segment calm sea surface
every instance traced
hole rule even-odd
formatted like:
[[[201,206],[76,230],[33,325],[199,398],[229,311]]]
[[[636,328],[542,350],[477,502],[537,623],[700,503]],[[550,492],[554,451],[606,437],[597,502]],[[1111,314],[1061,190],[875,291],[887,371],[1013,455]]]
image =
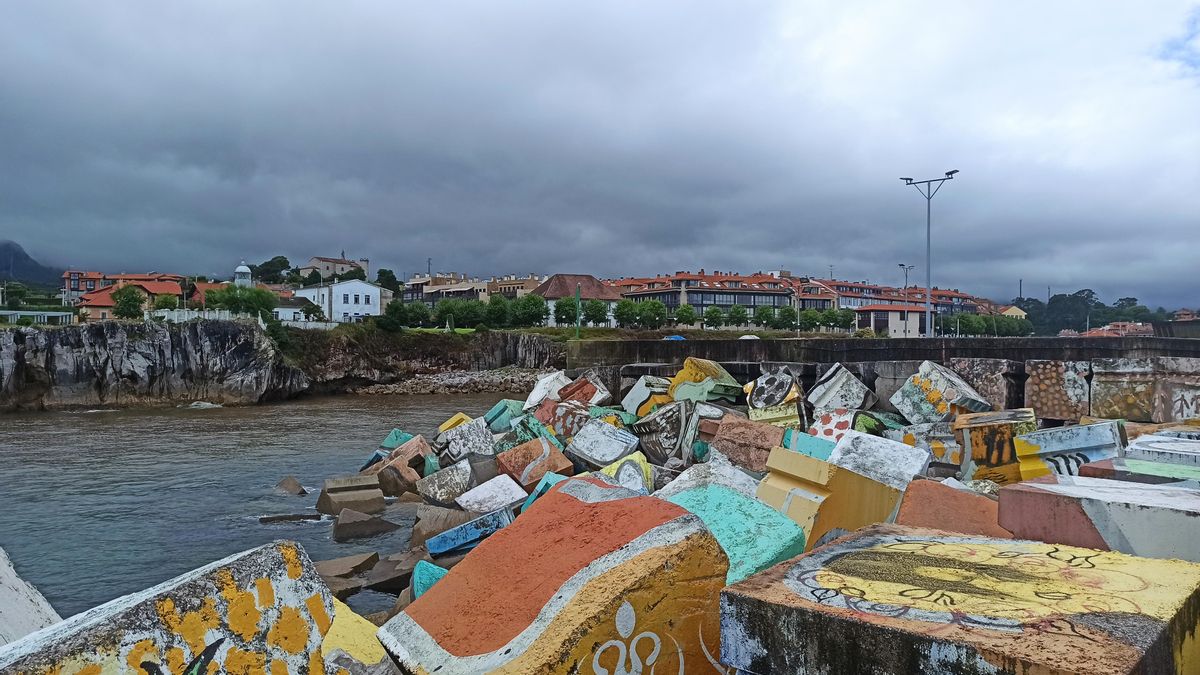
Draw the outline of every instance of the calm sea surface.
[[[386,554],[407,549],[408,528],[360,543],[336,544],[330,538],[330,521],[261,525],[259,515],[285,513],[312,513],[322,480],[335,475],[353,473],[394,426],[431,437],[439,424],[459,410],[476,417],[492,406],[502,394],[477,395],[320,398],[268,406],[198,410],[162,409],[0,415],[0,543],[24,578],[37,586],[63,617],[163,581],[221,557],[279,539],[298,540],[315,560],[373,550]],[[308,496],[290,497],[274,495],[273,485],[290,473],[311,490]],[[393,598],[366,592],[349,603],[362,613],[389,607]]]

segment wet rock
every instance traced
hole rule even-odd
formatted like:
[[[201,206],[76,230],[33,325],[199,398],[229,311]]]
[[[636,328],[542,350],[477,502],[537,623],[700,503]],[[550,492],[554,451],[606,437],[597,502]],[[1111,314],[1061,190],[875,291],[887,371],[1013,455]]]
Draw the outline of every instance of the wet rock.
[[[315,563],[317,571],[323,578],[338,577],[347,577],[354,576],[371,568],[379,561],[379,554],[375,552],[370,552],[321,561]]]
[[[339,513],[334,523],[332,531],[332,537],[334,541],[340,542],[376,536],[397,530],[401,526],[377,516],[373,516],[347,508]]]
[[[275,493],[287,495],[300,496],[308,494],[307,490],[303,486],[294,476],[287,476],[279,481],[275,487]]]
[[[324,518],[324,515],[319,513],[306,513],[302,514],[291,514],[269,515],[262,516],[258,519],[261,524],[267,524],[285,522],[318,521]]]
[[[363,586],[363,580],[358,578],[344,577],[331,577],[323,579],[330,593],[337,599],[344,600],[352,596],[362,590]]]

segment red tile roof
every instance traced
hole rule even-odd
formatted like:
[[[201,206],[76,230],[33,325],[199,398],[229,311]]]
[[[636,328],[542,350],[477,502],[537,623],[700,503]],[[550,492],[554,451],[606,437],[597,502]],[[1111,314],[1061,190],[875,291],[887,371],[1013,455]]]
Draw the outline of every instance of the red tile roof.
[[[126,284],[139,287],[151,295],[155,296],[160,295],[173,295],[178,296],[182,294],[182,290],[179,283],[171,281],[133,281]]]
[[[195,287],[191,297],[193,300],[201,298],[205,298],[208,291],[218,289],[223,287],[227,284],[224,282],[194,282]]]
[[[581,298],[585,300],[595,299],[607,301],[618,301],[622,299],[621,294],[616,289],[606,285],[594,276],[583,274],[554,274],[530,293],[548,300],[554,300],[575,296],[577,284],[580,288]]]

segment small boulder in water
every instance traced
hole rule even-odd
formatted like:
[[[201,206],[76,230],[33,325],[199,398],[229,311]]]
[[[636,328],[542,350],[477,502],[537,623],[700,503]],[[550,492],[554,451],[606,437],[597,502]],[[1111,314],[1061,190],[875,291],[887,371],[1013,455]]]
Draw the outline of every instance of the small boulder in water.
[[[307,490],[301,484],[295,476],[287,476],[278,482],[275,488],[276,493],[288,495],[299,496],[308,494]]]
[[[219,404],[203,401],[195,401],[186,405],[179,405],[180,408],[192,410],[202,410],[223,408],[223,406]]]

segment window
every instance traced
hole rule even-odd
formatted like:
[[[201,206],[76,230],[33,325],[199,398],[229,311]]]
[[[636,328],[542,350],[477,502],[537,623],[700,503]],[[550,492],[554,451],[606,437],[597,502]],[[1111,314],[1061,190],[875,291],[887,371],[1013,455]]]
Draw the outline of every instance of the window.
[[[353,299],[353,304],[357,305],[360,304],[360,295],[358,294],[354,294]]]
[[[95,288],[95,282],[94,280],[90,280],[86,282],[86,288],[89,290],[94,290]]]
[[[343,301],[342,299],[343,304],[349,304],[349,294],[343,294]]]
[[[70,286],[71,290],[79,290],[79,281],[77,277],[72,277],[70,282]]]
[[[371,305],[372,304],[371,299],[371,294],[367,294],[363,296],[364,300],[363,304],[367,305]]]

